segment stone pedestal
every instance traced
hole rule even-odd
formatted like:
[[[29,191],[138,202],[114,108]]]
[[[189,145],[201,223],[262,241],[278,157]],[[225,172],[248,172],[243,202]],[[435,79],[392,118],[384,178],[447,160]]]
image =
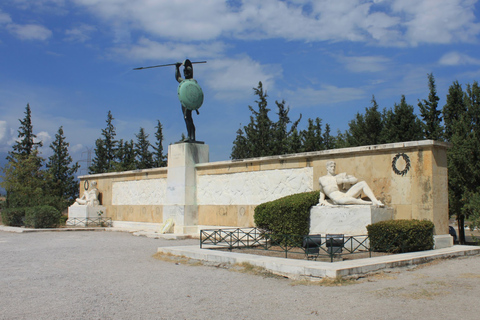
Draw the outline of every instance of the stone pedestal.
[[[199,163],[204,163],[209,161],[209,149],[208,145],[196,143],[180,143],[169,145],[168,152],[168,166],[166,196],[165,203],[163,207],[163,222],[172,217],[175,221],[174,230],[175,233],[190,233],[188,229],[195,229],[198,224],[198,207],[196,201],[196,180],[195,165]]]
[[[68,208],[68,219],[66,223],[68,225],[72,225],[85,226],[88,219],[97,219],[103,216],[106,212],[106,207],[102,206],[95,206],[77,205],[73,205]]]
[[[394,217],[394,212],[393,208],[380,208],[372,206],[360,205],[350,205],[346,206],[316,206],[311,208],[310,213],[310,234],[342,234],[350,236],[361,235],[366,235],[367,231],[366,226],[373,223],[386,220],[392,220]]]

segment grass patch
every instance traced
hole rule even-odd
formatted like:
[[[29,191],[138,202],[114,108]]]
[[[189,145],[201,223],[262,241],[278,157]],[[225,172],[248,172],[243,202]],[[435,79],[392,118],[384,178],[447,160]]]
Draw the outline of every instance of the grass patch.
[[[319,286],[329,286],[327,287],[343,286],[356,284],[358,283],[356,280],[342,277],[343,276],[338,276],[334,278],[326,277],[318,281],[306,279],[292,281],[290,285],[295,286],[301,285],[306,286],[314,285]]]
[[[181,264],[194,266],[198,266],[203,265],[202,261],[194,259],[189,258],[185,256],[180,256],[174,255],[170,253],[156,252],[153,256],[155,259],[163,261],[170,262],[177,264]]]
[[[250,263],[246,262],[241,262],[243,263],[237,263],[226,269],[233,271],[252,275],[261,276],[265,278],[270,278],[285,279],[285,277],[280,275],[275,274],[262,267],[256,266]]]
[[[464,274],[460,274],[459,277],[461,278],[476,279],[480,278],[480,274],[468,273],[462,273]]]

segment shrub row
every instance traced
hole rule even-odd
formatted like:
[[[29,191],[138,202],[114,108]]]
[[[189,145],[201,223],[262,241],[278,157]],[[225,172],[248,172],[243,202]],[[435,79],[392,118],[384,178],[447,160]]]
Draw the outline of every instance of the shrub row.
[[[37,228],[53,228],[57,227],[61,224],[62,220],[62,216],[61,212],[57,209],[51,206],[34,206],[36,207],[16,208],[8,208],[2,210],[2,221],[4,225],[17,227],[22,226]]]
[[[310,208],[318,203],[319,199],[319,191],[313,191],[291,195],[272,201],[261,204],[255,208],[254,217],[254,221],[257,227],[276,234],[289,235],[306,235],[309,233],[310,213]]]
[[[425,220],[391,220],[387,221],[382,221],[367,226],[371,249],[377,252],[381,252],[398,253],[418,251],[429,250],[433,249],[434,245],[434,226],[433,222]]]
[[[23,222],[25,215],[25,208],[21,207],[19,208],[6,208],[2,209],[1,215],[2,217],[2,223],[7,226],[11,226],[18,227],[23,226]]]

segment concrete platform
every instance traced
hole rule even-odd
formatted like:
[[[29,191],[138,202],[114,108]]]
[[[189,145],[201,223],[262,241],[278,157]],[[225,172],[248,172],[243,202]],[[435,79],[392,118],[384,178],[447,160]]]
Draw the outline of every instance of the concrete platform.
[[[450,258],[480,254],[480,246],[463,246],[459,245],[448,248],[370,258],[336,262],[324,262],[307,260],[289,259],[248,254],[226,252],[217,250],[201,249],[196,245],[194,246],[159,247],[157,252],[167,253],[209,262],[234,264],[246,262],[266,269],[274,273],[294,279],[310,278],[311,279],[328,277],[333,278],[340,276],[353,276],[366,274],[379,271],[390,268],[410,266],[421,264],[440,258]]]

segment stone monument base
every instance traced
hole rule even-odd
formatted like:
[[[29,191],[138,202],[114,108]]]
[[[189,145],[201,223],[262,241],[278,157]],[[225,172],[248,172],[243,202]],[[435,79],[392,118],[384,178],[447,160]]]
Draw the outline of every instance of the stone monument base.
[[[392,220],[394,217],[394,208],[381,208],[373,206],[363,205],[347,205],[343,206],[338,205],[334,206],[315,206],[310,209],[310,234],[342,234],[350,236],[363,235],[367,235],[367,231],[366,226],[373,223],[386,220]]]
[[[66,221],[66,225],[86,226],[87,222],[95,222],[95,219],[101,218],[106,212],[106,207],[102,206],[93,206],[77,205],[73,205],[68,208],[68,220]]]

